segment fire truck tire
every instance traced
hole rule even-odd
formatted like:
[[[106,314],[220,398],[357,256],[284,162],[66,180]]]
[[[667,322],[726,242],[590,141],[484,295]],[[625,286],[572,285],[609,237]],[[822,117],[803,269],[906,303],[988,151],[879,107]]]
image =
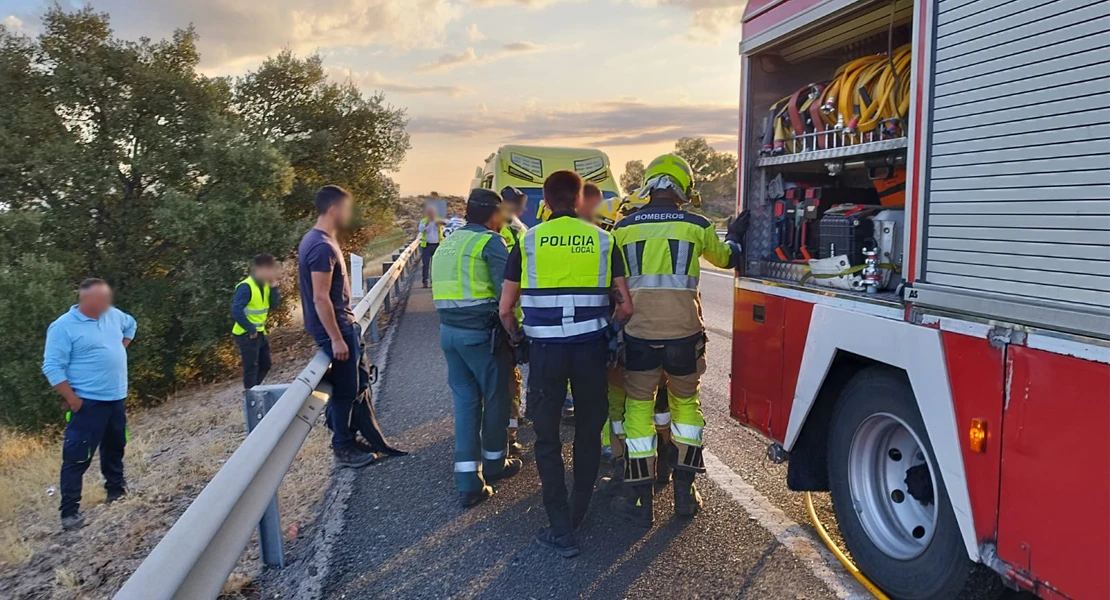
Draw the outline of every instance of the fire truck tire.
[[[859,569],[888,595],[901,600],[919,600],[960,597],[977,567],[967,554],[911,385],[903,371],[876,365],[860,371],[843,389],[833,412],[828,442],[828,467],[831,496],[840,531]]]

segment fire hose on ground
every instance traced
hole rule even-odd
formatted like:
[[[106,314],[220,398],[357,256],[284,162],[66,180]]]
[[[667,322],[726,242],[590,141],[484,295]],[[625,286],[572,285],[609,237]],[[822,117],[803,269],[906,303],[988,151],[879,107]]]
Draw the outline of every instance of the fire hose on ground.
[[[805,492],[805,504],[812,523],[822,541],[847,571],[878,600],[890,600],[887,596],[859,570],[851,560],[836,546],[818,517],[813,504],[812,497],[809,492]]]

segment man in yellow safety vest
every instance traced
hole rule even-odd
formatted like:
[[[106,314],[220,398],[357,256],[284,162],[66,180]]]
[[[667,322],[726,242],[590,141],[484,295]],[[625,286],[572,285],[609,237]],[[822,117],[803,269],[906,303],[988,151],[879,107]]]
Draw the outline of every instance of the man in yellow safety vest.
[[[236,286],[231,311],[234,322],[232,332],[242,360],[244,389],[249,389],[262,383],[272,365],[266,325],[269,311],[279,307],[278,281],[280,273],[279,264],[271,254],[259,254],[251,260],[251,274]]]
[[[508,186],[501,190],[502,206],[506,213],[506,221],[501,230],[501,235],[510,254],[523,236],[529,229],[520,219],[525,209],[528,196],[515,187]],[[514,364],[510,378],[511,408],[508,429],[509,453],[514,456],[519,456],[523,454],[524,449],[518,440],[517,434],[521,418],[522,376],[519,366]],[[523,314],[518,305],[516,312],[518,323],[522,318]]]
[[[433,206],[429,204],[425,209],[425,216],[420,220],[418,230],[420,242],[422,266],[422,279],[423,287],[428,288],[432,258],[444,238],[445,225],[443,219],[437,215]]]
[[[489,499],[495,491],[487,482],[515,475],[521,469],[522,461],[508,457],[506,432],[510,407],[509,372],[513,364],[512,351],[498,321],[498,306],[508,254],[499,233],[504,220],[500,197],[493,191],[479,188],[472,191],[466,205],[466,225],[451,235],[433,259],[432,297],[440,320],[440,340],[448,368],[448,383],[453,393],[455,434],[454,474],[461,507],[467,508]]]

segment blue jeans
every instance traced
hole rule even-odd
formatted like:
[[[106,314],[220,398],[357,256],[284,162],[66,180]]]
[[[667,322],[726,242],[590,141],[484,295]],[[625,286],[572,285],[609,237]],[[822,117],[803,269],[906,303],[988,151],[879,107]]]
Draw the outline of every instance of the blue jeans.
[[[101,472],[105,479],[105,487],[110,492],[122,491],[125,487],[123,458],[126,444],[129,437],[123,400],[110,401],[84,400],[81,409],[75,413],[70,414],[64,435],[60,481],[61,504],[60,509],[62,517],[70,517],[78,512],[81,499],[83,476],[91,464],[94,451],[99,449]]]
[[[444,352],[448,368],[448,382],[454,397],[455,462],[454,467],[456,485],[459,492],[478,491],[485,485],[485,476],[497,476],[504,469],[507,453],[507,430],[511,401],[509,382],[513,365],[511,352],[506,349],[495,355],[490,352],[490,330],[465,329],[441,324],[441,346]]]
[[[370,390],[370,373],[368,361],[362,348],[360,326],[352,324],[341,327],[340,331],[349,351],[348,359],[341,361],[334,360],[330,340],[326,335],[314,337],[317,345],[333,358],[329,372],[325,377],[333,385],[332,395],[325,407],[326,420],[333,434],[332,447],[337,449],[348,446],[356,441],[356,433],[360,433],[372,449],[377,452],[383,452],[390,447],[377,423]]]
[[[421,248],[422,278],[422,282],[425,284],[429,283],[430,279],[430,267],[432,259],[438,247],[439,243],[429,243]]]

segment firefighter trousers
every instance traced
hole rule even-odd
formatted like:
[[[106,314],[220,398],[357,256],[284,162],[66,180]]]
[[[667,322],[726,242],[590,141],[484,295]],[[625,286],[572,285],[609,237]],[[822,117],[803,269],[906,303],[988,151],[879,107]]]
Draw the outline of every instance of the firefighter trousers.
[[[657,458],[657,426],[669,426],[670,441],[674,448],[672,458],[674,468],[697,472],[705,472],[702,456],[702,432],[704,425],[699,396],[700,380],[706,369],[704,333],[689,338],[664,342],[646,341],[626,336],[625,390],[627,395],[623,423],[627,456],[625,478],[627,483],[634,484],[651,480],[655,473],[655,462]],[[666,382],[668,413],[656,414],[656,397],[661,378]]]
[[[609,368],[608,397],[608,421],[603,432],[602,444],[611,448],[613,460],[621,458],[625,455],[625,434],[624,423],[627,394],[624,387],[625,369],[620,365]],[[665,377],[661,376],[655,402],[653,419],[656,431],[661,443],[666,444],[670,443],[670,416]]]

